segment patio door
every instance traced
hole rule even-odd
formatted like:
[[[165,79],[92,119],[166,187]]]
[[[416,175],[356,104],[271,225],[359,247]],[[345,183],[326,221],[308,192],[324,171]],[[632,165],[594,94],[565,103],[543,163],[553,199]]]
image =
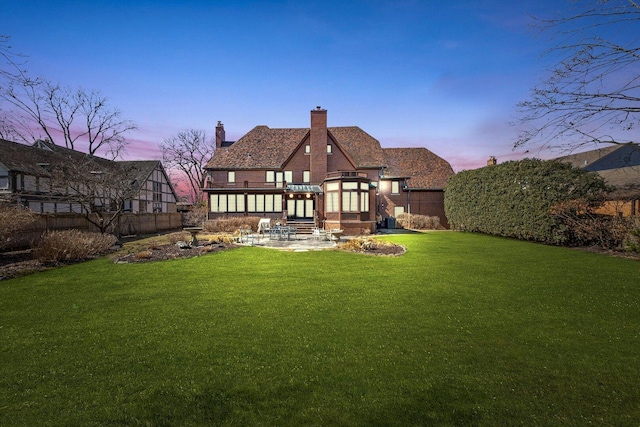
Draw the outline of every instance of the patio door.
[[[314,212],[314,203],[313,199],[287,199],[287,205],[288,217],[292,219],[312,219]]]

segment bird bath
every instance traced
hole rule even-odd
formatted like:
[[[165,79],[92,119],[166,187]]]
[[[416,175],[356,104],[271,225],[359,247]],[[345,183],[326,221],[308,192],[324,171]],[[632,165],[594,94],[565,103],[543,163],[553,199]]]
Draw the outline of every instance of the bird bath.
[[[343,234],[344,234],[344,230],[340,229],[331,229],[329,230],[330,240],[337,242],[340,242],[340,239]]]
[[[191,239],[190,243],[189,243],[191,247],[196,247],[200,244],[199,243],[197,239],[197,234],[202,231],[203,231],[203,227],[187,227],[182,229],[184,230],[182,231],[188,231],[191,235]]]

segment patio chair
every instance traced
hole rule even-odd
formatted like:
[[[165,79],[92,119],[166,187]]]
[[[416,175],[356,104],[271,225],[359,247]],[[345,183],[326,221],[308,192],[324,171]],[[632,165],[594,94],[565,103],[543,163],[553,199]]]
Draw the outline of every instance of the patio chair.
[[[314,228],[312,234],[312,238],[315,240],[326,240],[326,231],[323,229],[318,228]]]
[[[271,228],[270,223],[271,225],[271,219],[267,218],[261,218],[259,221],[257,229],[258,236],[260,234],[264,236],[265,233],[269,233]]]

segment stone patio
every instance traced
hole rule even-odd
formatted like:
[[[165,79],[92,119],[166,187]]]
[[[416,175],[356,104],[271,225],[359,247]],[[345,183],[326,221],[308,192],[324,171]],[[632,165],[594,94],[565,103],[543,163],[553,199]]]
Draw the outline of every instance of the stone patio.
[[[298,235],[287,240],[270,239],[268,235],[264,236],[256,234],[253,234],[253,238],[250,237],[240,244],[246,246],[254,246],[275,249],[299,252],[321,250],[336,248],[337,243],[334,241],[314,239],[312,236],[306,235]],[[348,240],[348,237],[343,236],[340,240],[342,242]]]

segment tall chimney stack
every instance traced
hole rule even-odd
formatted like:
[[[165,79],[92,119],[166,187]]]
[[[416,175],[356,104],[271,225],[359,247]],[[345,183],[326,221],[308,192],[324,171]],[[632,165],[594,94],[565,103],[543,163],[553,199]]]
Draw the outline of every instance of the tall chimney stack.
[[[225,140],[226,136],[225,135],[224,125],[219,120],[216,127],[215,135],[216,141],[216,148],[220,148]]]
[[[327,111],[319,106],[311,112],[310,148],[310,165],[311,183],[316,184],[321,184],[327,176],[327,145],[328,141],[327,120]]]

